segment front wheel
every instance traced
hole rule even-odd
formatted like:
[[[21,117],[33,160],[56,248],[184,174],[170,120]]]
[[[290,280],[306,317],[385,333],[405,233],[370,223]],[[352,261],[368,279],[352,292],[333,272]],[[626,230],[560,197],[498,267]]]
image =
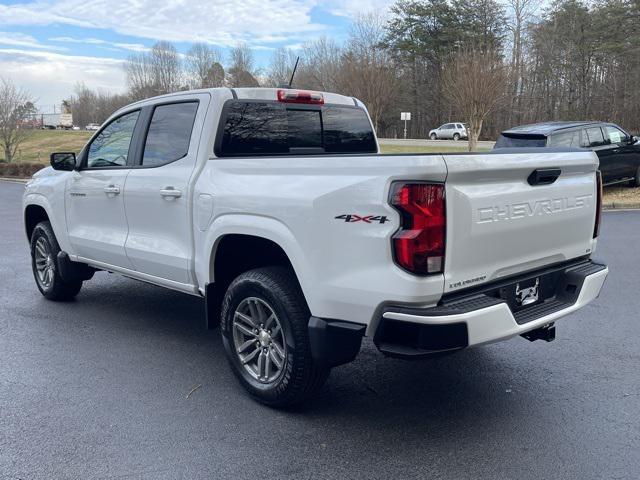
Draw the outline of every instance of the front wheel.
[[[221,331],[226,355],[234,373],[251,396],[259,402],[274,407],[285,407],[304,401],[321,387],[328,376],[330,369],[316,365],[312,359],[308,331],[309,311],[296,278],[290,270],[283,267],[267,267],[245,272],[235,279],[227,290],[223,301]]]
[[[453,136],[453,140],[456,141],[458,141],[460,138],[460,134],[456,133]]]
[[[38,288],[44,297],[50,300],[58,301],[69,300],[75,297],[79,292],[82,286],[82,280],[69,281],[65,281],[60,274],[58,265],[57,256],[60,251],[60,248],[50,223],[46,221],[37,224],[32,234],[31,241],[32,271]]]
[[[436,140],[437,139],[437,135],[435,133],[431,133],[430,135],[430,139],[432,140]]]

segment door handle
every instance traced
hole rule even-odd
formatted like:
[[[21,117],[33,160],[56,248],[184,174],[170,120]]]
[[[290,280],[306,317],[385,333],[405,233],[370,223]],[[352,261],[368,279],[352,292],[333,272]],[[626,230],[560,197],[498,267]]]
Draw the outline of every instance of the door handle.
[[[114,185],[109,185],[103,189],[105,193],[109,196],[114,196],[119,194],[120,192],[120,188]]]
[[[160,195],[165,198],[170,199],[178,198],[181,197],[182,193],[181,191],[176,189],[173,187],[167,187],[161,190],[160,191]]]
[[[558,168],[544,168],[535,170],[530,174],[527,180],[529,184],[533,186],[542,185],[549,185],[554,183],[561,174],[561,170]]]

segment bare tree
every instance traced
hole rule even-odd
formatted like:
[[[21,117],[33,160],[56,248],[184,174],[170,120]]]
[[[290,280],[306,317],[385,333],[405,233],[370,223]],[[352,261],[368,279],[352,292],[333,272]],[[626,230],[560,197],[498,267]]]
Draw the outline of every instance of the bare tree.
[[[33,128],[27,128],[28,121],[28,117],[35,112],[34,101],[28,92],[15,86],[11,81],[4,79],[0,79],[0,144],[3,148],[5,162],[11,162],[15,158],[18,148],[33,132]]]
[[[267,86],[276,87],[282,84],[287,84],[291,77],[298,56],[292,50],[285,48],[279,48],[274,53],[271,58],[267,76]]]
[[[220,50],[205,43],[195,43],[188,51],[186,57],[186,69],[191,81],[191,85],[197,88],[217,87],[222,86],[224,78],[220,79],[220,75],[215,74],[220,72],[216,66],[221,66],[221,55]]]
[[[496,51],[481,51],[472,47],[468,47],[453,55],[446,64],[442,77],[443,91],[445,96],[466,120],[469,138],[469,151],[475,150],[478,138],[481,132],[484,120],[493,111],[500,100],[504,96],[508,79],[507,70],[501,57]]]
[[[342,52],[339,46],[332,40],[325,37],[322,37],[315,41],[307,43],[303,46],[301,63],[296,74],[296,84],[311,89],[325,91],[340,91],[340,84],[339,80],[340,72],[341,56]]]
[[[128,88],[133,99],[137,100],[147,98],[155,95],[155,90],[152,63],[152,59],[148,53],[131,54],[124,65]]]
[[[511,76],[510,80],[511,86],[511,107],[509,111],[509,123],[520,123],[521,114],[525,63],[524,60],[524,43],[526,38],[527,28],[532,19],[539,8],[541,0],[507,0],[507,5],[510,13],[507,28],[511,34],[511,53],[510,72]]]
[[[367,105],[373,123],[376,130],[380,127],[385,113],[394,102],[394,90],[397,83],[397,76],[391,54],[383,45],[386,21],[381,15],[374,13],[358,16],[352,27],[346,49],[341,62],[341,81],[344,93],[357,97]]]
[[[153,71],[157,94],[171,93],[180,89],[182,73],[181,62],[180,58],[176,49],[171,43],[164,41],[159,41],[153,47],[151,53]]]
[[[131,96],[137,99],[174,92],[180,90],[182,79],[182,67],[180,58],[175,46],[165,41],[160,41],[155,44],[150,52],[131,55],[125,64],[125,70],[127,77],[127,82]]]
[[[82,83],[78,83],[75,88],[75,93],[70,99],[66,101],[70,106],[73,115],[74,123],[81,126],[85,126],[90,123],[96,123],[101,124],[115,111],[131,102],[131,98],[127,95],[98,92],[92,90]]]
[[[230,51],[231,65],[228,71],[229,75],[229,83],[231,87],[256,87],[260,85],[256,78],[256,73],[254,67],[254,59],[253,54],[249,47],[244,43],[240,43]]]

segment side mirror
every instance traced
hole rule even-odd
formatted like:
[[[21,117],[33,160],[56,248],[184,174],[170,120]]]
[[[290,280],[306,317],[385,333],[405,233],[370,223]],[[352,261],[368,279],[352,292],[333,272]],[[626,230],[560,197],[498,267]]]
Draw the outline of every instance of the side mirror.
[[[629,138],[629,142],[630,144],[634,144],[638,141],[638,137],[631,135]]]
[[[73,171],[76,167],[76,158],[75,153],[71,152],[71,153],[66,152],[64,153],[52,153],[50,156],[50,164],[54,170],[67,171]]]

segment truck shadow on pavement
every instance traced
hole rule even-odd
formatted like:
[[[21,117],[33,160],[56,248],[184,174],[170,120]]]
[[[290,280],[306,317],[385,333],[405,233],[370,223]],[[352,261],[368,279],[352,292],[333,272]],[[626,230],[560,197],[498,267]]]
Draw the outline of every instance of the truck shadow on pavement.
[[[290,410],[290,414],[317,417],[357,417],[375,422],[407,421],[425,424],[442,417],[464,421],[465,417],[479,414],[486,415],[518,414],[520,402],[513,401],[514,395],[533,394],[529,387],[523,380],[527,372],[519,369],[519,365],[505,360],[512,354],[503,347],[492,346],[468,350],[442,357],[418,361],[406,361],[386,358],[377,351],[370,340],[365,339],[359,357],[350,364],[335,368],[321,393],[303,405]],[[59,326],[59,313],[65,312],[64,323],[80,323],[86,328],[97,329],[126,358],[135,362],[141,348],[146,361],[169,365],[176,374],[191,377],[193,385],[201,385],[197,397],[207,396],[213,404],[221,396],[232,395],[251,409],[265,409],[248,398],[232,374],[226,362],[218,329],[206,330],[204,324],[204,308],[202,299],[116,276],[98,273],[93,281],[87,282],[76,301],[64,304],[46,302],[48,315],[54,315]],[[123,368],[121,375],[132,374]]]

